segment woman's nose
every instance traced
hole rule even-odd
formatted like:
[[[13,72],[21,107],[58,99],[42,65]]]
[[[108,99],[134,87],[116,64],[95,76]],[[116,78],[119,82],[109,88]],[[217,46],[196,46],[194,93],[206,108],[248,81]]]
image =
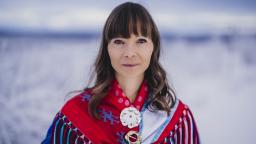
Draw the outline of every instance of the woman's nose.
[[[136,45],[134,44],[127,44],[124,51],[124,56],[127,57],[134,57],[136,54]]]

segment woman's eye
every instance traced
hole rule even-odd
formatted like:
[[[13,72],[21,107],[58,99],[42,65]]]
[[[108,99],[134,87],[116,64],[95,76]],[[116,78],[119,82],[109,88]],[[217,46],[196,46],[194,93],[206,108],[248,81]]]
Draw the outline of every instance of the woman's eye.
[[[147,42],[147,40],[145,39],[139,39],[138,38],[137,43],[142,44]]]
[[[113,43],[116,44],[121,45],[119,44],[123,44],[125,43],[121,40],[114,40]]]

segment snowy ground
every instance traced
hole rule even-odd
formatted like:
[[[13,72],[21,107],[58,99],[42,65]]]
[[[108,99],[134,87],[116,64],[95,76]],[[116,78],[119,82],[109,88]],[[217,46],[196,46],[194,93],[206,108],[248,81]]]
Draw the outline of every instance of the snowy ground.
[[[169,79],[175,87],[178,95],[185,103],[189,105],[193,112],[200,132],[202,142],[208,144],[238,144],[242,143],[247,144],[251,144],[256,142],[256,138],[254,135],[256,132],[255,116],[256,105],[254,104],[256,100],[256,39],[251,38],[237,39],[230,43],[224,43],[217,38],[207,42],[195,43],[191,43],[180,40],[176,41],[163,41],[163,51],[161,60],[169,75]],[[54,116],[60,108],[65,103],[65,96],[70,90],[81,89],[87,84],[89,69],[96,55],[99,45],[99,41],[95,40],[67,39],[41,38],[14,38],[0,37],[0,111],[1,115],[0,120],[0,144],[32,144],[39,143],[43,139],[48,128]]]

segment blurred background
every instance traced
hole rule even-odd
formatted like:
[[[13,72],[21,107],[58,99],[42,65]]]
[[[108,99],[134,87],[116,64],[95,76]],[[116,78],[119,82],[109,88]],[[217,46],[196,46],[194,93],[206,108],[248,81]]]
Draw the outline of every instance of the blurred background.
[[[143,1],[136,1],[148,9],[160,30],[162,45],[161,61],[167,72],[169,80],[175,89],[179,98],[189,105],[196,119],[202,142],[206,144],[252,144],[256,142],[255,106],[256,96],[256,0],[168,0],[155,1],[151,0]],[[107,1],[103,0],[91,1],[82,0],[78,1],[58,0],[53,1],[47,0],[42,1],[36,0],[31,1],[19,0],[0,0],[0,114],[0,144],[36,144],[42,141],[55,115],[65,102],[65,95],[70,91],[84,88],[87,83],[91,67],[99,48],[101,33],[105,20],[113,8],[126,1],[118,0]]]

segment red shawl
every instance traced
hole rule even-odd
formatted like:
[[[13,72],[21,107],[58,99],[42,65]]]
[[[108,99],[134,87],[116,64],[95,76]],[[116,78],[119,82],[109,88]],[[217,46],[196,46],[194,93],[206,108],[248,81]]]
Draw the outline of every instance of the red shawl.
[[[56,117],[51,127],[48,131],[47,137],[43,143],[46,143],[48,137],[50,143],[63,143],[67,142],[72,143],[76,142],[101,144],[102,143],[109,143],[113,144],[118,143],[124,144],[127,143],[124,138],[127,132],[131,130],[140,131],[139,126],[130,129],[126,126],[123,126],[119,117],[122,110],[127,107],[132,106],[136,108],[140,111],[146,106],[146,101],[149,95],[149,92],[146,79],[143,82],[133,103],[127,98],[118,84],[117,80],[113,80],[109,90],[109,92],[102,102],[98,109],[101,118],[97,120],[91,117],[88,112],[88,102],[92,96],[91,92],[92,88],[87,90],[74,97],[66,103]],[[149,136],[154,140],[154,143],[169,143],[174,142],[182,144],[191,143],[199,143],[199,138],[196,126],[192,114],[188,108],[188,107],[178,100],[175,109],[173,109],[171,116],[167,116],[161,119],[165,120],[158,129]],[[145,131],[152,126],[144,126]],[[150,118],[143,120],[146,121],[150,121]],[[154,115],[153,112],[148,112]],[[157,121],[152,123],[157,123]]]

